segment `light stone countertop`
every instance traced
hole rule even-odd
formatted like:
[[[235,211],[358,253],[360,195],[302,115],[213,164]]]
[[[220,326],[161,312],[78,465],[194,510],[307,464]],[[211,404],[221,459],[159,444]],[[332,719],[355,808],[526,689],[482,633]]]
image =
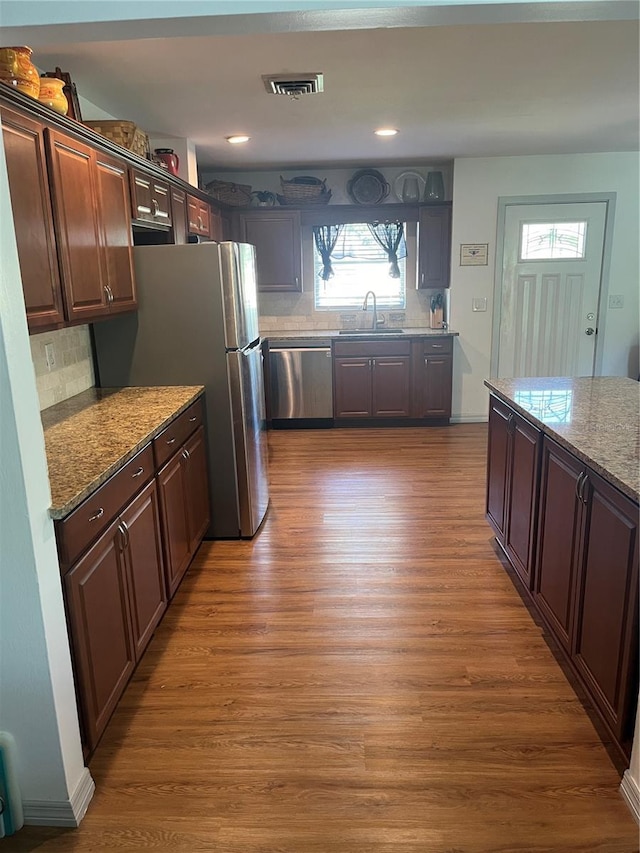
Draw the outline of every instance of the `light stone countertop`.
[[[605,479],[633,500],[638,501],[640,492],[640,383],[625,377],[555,378],[485,379],[485,385],[497,396],[592,468]]]
[[[407,328],[397,328],[392,332],[388,331],[382,332],[346,330],[283,330],[267,331],[260,333],[263,339],[276,341],[283,340],[295,340],[334,339],[347,340],[351,338],[360,339],[368,337],[381,340],[397,338],[442,336],[458,336],[459,332],[449,329],[431,329],[423,327]]]
[[[54,520],[64,518],[98,487],[127,462],[205,391],[202,386],[172,386],[163,387],[108,389],[92,388],[41,412],[48,464],[52,503],[49,513]]]

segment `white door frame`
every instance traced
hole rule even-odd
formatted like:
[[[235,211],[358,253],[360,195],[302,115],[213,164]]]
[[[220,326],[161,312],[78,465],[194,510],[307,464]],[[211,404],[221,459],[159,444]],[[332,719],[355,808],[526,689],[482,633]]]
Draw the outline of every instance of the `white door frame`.
[[[602,368],[607,299],[608,293],[616,193],[586,193],[582,194],[566,194],[531,196],[498,197],[496,244],[493,303],[492,336],[490,371],[491,378],[497,378],[500,334],[502,280],[506,214],[508,206],[517,205],[540,205],[601,202],[607,203],[599,300],[597,315],[597,333],[595,348],[594,375],[599,375]]]

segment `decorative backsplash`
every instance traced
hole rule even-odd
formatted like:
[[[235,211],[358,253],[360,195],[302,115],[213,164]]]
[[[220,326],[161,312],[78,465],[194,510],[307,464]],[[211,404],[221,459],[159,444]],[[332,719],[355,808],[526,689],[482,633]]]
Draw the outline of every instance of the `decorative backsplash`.
[[[89,327],[85,325],[30,336],[31,353],[36,376],[36,381],[41,411],[78,394],[94,386],[95,381],[89,334]],[[48,344],[52,344],[54,363],[50,370],[47,362],[47,356],[45,348]]]

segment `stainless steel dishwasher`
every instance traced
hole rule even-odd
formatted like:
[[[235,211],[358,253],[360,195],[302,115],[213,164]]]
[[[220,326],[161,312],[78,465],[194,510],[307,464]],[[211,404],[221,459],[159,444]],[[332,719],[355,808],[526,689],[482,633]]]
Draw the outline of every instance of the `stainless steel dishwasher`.
[[[286,420],[333,419],[332,366],[331,348],[329,339],[285,340],[280,339],[269,343],[269,361],[271,416],[273,421]]]

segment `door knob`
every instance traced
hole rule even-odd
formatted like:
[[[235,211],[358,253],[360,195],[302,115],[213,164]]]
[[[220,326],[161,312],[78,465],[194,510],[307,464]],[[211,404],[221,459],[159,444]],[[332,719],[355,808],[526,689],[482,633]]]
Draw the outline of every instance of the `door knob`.
[[[585,334],[589,336],[593,335],[595,332],[595,331],[593,327],[589,327],[585,330]]]

